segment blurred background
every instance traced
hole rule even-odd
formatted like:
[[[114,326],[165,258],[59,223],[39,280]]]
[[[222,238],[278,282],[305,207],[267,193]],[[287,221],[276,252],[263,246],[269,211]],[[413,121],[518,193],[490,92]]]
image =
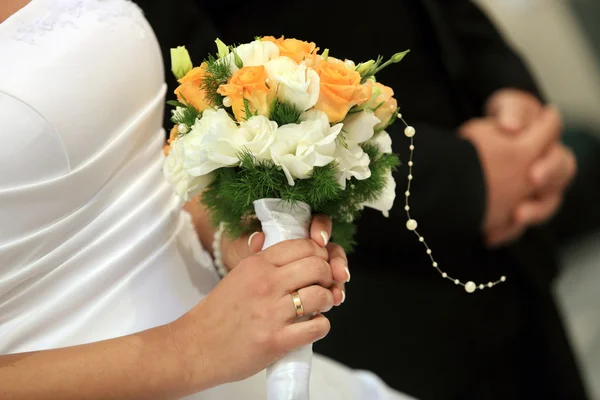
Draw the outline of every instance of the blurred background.
[[[507,39],[528,63],[547,99],[559,107],[564,117],[566,130],[583,130],[600,136],[600,0],[476,0],[496,23]],[[575,243],[565,244],[563,251],[563,272],[555,288],[566,322],[589,388],[594,400],[600,400],[600,231]]]

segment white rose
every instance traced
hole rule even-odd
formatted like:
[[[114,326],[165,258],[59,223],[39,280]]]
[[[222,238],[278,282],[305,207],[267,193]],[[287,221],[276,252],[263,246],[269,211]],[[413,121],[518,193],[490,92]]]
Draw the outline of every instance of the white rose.
[[[237,148],[242,150],[246,149],[252,153],[258,160],[262,160],[270,158],[270,148],[275,139],[275,134],[278,124],[261,115],[249,118],[246,122],[242,123],[235,135],[235,143]]]
[[[334,161],[335,145],[335,140],[341,131],[342,125],[340,124],[330,127],[325,114],[316,110],[312,110],[303,115],[303,121],[298,124],[289,124],[279,127],[276,132],[276,137],[271,149],[271,157],[274,163],[282,168],[287,178],[289,185],[294,186],[294,179],[305,179],[309,177],[314,167],[324,166]]]
[[[357,143],[358,144],[363,143],[371,139],[374,134],[374,127],[381,122],[380,121],[371,110],[360,111],[362,112],[349,113],[343,121],[343,127],[342,131],[347,142]]]
[[[239,151],[235,144],[235,137],[238,127],[224,109],[208,109],[203,112],[202,117],[194,125],[189,133],[181,138],[185,156],[184,163],[185,172],[192,176],[201,176],[223,167],[232,167],[239,163],[238,155]]]
[[[303,64],[299,64],[287,57],[280,57],[271,60],[265,64],[265,68],[270,81],[270,85],[276,85],[278,99],[294,104],[299,111],[305,111],[313,107],[318,101],[320,90],[320,76],[312,69]]]
[[[386,174],[386,185],[380,194],[378,198],[372,201],[364,203],[364,206],[372,208],[381,211],[385,217],[389,217],[389,212],[391,209],[395,200],[395,196],[396,184],[390,169]]]
[[[336,148],[335,157],[338,164],[338,182],[341,187],[345,189],[347,181],[353,177],[359,180],[363,180],[367,179],[372,175],[369,167],[370,161],[369,157],[357,143],[347,143],[346,146],[338,144]]]
[[[385,130],[378,133],[366,143],[373,144],[378,148],[381,153],[386,154],[392,154],[392,140],[389,134]]]
[[[338,163],[338,182],[341,187],[345,189],[347,181],[354,177],[359,180],[363,180],[368,179],[371,175],[370,166],[370,158],[363,150],[360,144],[370,140],[374,134],[374,126],[380,122],[371,110],[367,110],[359,112],[353,113],[347,115],[343,122],[342,134],[345,140],[337,145],[335,156]]]
[[[278,46],[272,42],[257,40],[246,44],[243,44],[235,48],[235,52],[242,61],[243,66],[257,66],[266,64],[271,59],[279,56],[280,52]],[[234,52],[233,51],[221,59],[229,64],[231,73],[233,74],[239,69],[235,62]]]
[[[214,177],[210,174],[197,177],[193,177],[187,174],[183,168],[184,160],[184,152],[183,145],[181,138],[172,142],[169,153],[164,162],[163,171],[164,176],[169,183],[174,187],[175,191],[184,203],[201,192],[207,186],[211,183]]]
[[[331,127],[326,113],[319,110],[312,109],[303,113],[299,119],[303,122],[309,122],[315,126],[320,128],[322,132],[329,132],[323,140],[319,140],[316,146],[317,160],[318,166],[326,165],[331,162],[331,159],[334,155],[337,145],[336,140],[343,128],[343,124],[339,123]]]

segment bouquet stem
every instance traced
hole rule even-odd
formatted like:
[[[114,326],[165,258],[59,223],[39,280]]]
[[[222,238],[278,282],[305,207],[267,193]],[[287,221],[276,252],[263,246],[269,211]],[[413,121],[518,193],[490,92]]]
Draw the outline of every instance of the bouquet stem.
[[[262,199],[254,202],[255,212],[262,225],[262,229],[265,234],[265,240],[264,249],[285,240],[307,238],[309,237],[309,229],[311,218],[311,208],[305,203],[301,202],[293,204],[277,199]],[[309,400],[309,383],[312,360],[312,345],[306,345],[291,352],[267,368],[267,400]],[[301,318],[309,320],[310,316],[305,316]]]

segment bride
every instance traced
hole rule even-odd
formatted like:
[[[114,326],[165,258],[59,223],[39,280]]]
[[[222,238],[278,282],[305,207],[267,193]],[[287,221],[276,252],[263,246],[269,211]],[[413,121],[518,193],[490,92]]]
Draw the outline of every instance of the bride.
[[[287,241],[259,253],[264,237],[260,234],[221,244],[227,268],[236,267],[220,282],[219,278],[194,229],[198,230],[207,250],[212,248],[212,232],[201,209],[190,203],[185,212],[162,177],[164,132],[161,128],[165,89],[160,51],[153,32],[137,6],[126,0],[3,0],[0,4],[0,147],[0,388],[1,397],[13,399],[147,398],[239,399],[265,399],[265,367],[289,351],[324,337],[330,328],[327,319],[320,314],[341,303],[345,294],[342,283],[350,279],[343,250],[327,241],[331,230],[328,218],[318,217],[312,222],[312,240]],[[313,399],[404,399],[370,373],[353,371],[318,356],[314,360],[311,390]],[[296,313],[291,294],[298,290],[305,311],[317,315],[308,322],[294,323]]]

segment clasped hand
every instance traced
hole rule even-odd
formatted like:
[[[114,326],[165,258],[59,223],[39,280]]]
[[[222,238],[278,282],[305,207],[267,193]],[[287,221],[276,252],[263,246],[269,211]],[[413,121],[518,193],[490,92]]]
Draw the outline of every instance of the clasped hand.
[[[528,227],[544,223],[556,213],[562,202],[564,192],[576,174],[577,166],[573,153],[560,142],[562,128],[560,116],[556,108],[552,106],[543,106],[534,96],[518,90],[504,89],[495,93],[489,100],[486,107],[486,117],[469,121],[460,128],[460,135],[473,143],[479,154],[487,185],[487,202],[483,229],[487,244],[491,247],[507,244],[519,238]]]

